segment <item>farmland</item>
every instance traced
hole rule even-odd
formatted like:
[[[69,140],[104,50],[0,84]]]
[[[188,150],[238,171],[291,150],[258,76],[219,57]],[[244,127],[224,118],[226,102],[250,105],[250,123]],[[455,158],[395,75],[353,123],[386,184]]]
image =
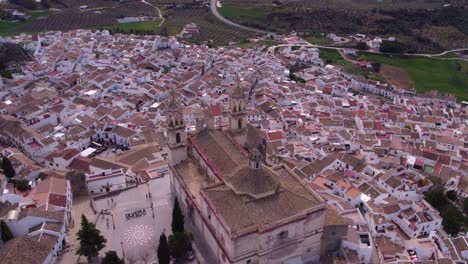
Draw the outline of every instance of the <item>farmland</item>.
[[[468,100],[468,95],[466,92],[466,87],[468,87],[468,62],[461,60],[455,60],[437,59],[422,57],[396,56],[391,56],[376,54],[360,53],[359,59],[370,61],[393,66],[405,71],[409,76],[415,87],[418,92],[428,92],[432,90],[438,90],[441,94],[448,93],[453,94],[460,100]]]
[[[376,0],[326,0],[308,1],[286,0],[275,1],[273,0],[252,0],[248,1],[244,0],[225,0],[224,3],[233,4],[246,7],[252,7],[250,6],[260,7],[283,6],[317,9],[337,9],[360,10],[384,9],[384,10],[407,9],[430,9],[441,8],[448,1],[440,0],[386,0],[382,1]],[[463,0],[450,1],[456,5],[465,3]]]
[[[332,32],[343,35],[359,33],[374,36],[394,36],[398,39],[403,39],[415,50],[422,52],[437,52],[446,49],[465,46],[468,40],[468,2],[461,0],[451,2],[453,6],[443,7],[446,1],[438,0],[414,0],[406,1],[388,0],[384,1],[364,0],[332,0],[308,1],[276,0],[272,1],[260,0],[247,1],[243,0],[225,0],[219,10],[222,15],[239,24],[274,32],[285,33],[293,31],[313,35]]]
[[[225,45],[232,41],[238,42],[243,41],[247,38],[252,36],[250,32],[241,31],[226,25],[216,19],[206,7],[202,6],[199,7],[173,8],[165,10],[165,22],[160,26],[161,21],[151,21],[110,25],[93,28],[108,29],[116,32],[131,33],[160,34],[163,30],[167,31],[169,35],[174,35],[180,32],[185,25],[194,22],[200,28],[200,33],[188,41],[195,43],[201,43],[205,41],[211,40],[214,46]]]
[[[36,20],[45,18],[51,13],[48,11],[32,11],[27,14],[31,16],[31,18],[24,21],[9,22],[7,21],[0,21],[0,35],[11,35],[16,34],[21,31],[20,29],[25,26],[29,25],[32,21],[36,21]]]
[[[168,28],[171,33],[178,31],[185,25],[192,22],[196,23],[200,30],[200,34],[191,40],[195,43],[200,43],[206,40],[212,40],[214,45],[225,45],[232,41],[241,41],[253,35],[248,32],[239,30],[226,25],[215,18],[207,7],[194,7],[192,8],[187,8],[175,9],[166,11],[167,22],[163,26]]]
[[[79,28],[102,29],[108,29],[114,32],[142,34],[158,34],[165,33],[172,35],[179,33],[185,25],[193,22],[197,24],[200,33],[187,41],[195,43],[201,43],[206,41],[215,46],[228,44],[232,42],[242,42],[253,35],[248,32],[236,29],[224,24],[214,17],[208,8],[195,1],[189,0],[166,1],[162,0],[148,0],[149,5],[137,0],[127,2],[96,0],[80,0],[76,1],[68,0],[53,1],[53,7],[61,11],[45,12],[43,16],[34,16],[23,22],[0,22],[0,35],[10,35],[22,32],[38,32],[50,30],[67,30]],[[141,16],[157,18],[153,20],[121,24],[117,23],[117,19],[125,17],[139,17]],[[159,19],[159,11],[149,4],[158,5],[165,20]],[[83,5],[88,6],[83,11],[79,8]]]
[[[18,30],[25,32],[34,32],[50,30],[65,30],[74,29],[82,27],[95,26],[110,24],[115,23],[115,20],[110,16],[108,16],[90,13],[58,13],[49,16],[43,19],[36,19],[33,23],[29,23],[25,25],[18,28]]]

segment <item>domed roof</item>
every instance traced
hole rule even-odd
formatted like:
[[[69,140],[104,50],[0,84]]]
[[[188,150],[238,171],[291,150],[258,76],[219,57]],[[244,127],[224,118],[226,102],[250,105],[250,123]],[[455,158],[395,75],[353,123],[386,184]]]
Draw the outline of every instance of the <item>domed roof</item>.
[[[260,167],[259,169],[254,169],[247,166],[243,166],[238,170],[231,176],[227,178],[226,183],[236,194],[246,194],[251,196],[255,198],[259,198],[267,196],[273,194],[279,189],[280,183],[275,174],[264,167]]]

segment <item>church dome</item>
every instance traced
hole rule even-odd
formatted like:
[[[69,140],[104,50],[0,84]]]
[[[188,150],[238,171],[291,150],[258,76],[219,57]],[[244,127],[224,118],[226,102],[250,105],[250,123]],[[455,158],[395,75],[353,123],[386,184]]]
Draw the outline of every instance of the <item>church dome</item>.
[[[256,198],[261,198],[275,193],[278,189],[280,185],[277,175],[261,165],[262,156],[258,149],[253,149],[249,158],[249,164],[241,167],[229,177],[227,179],[226,184],[237,194],[246,194]]]

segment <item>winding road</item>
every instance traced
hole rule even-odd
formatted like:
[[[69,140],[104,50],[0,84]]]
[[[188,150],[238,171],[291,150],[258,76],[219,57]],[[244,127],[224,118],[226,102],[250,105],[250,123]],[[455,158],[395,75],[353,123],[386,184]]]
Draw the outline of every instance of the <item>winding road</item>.
[[[224,23],[237,28],[240,29],[250,31],[257,33],[264,33],[262,34],[268,33],[272,33],[270,32],[261,30],[245,26],[235,23],[225,18],[218,12],[217,7],[217,0],[210,0],[210,8],[213,14],[220,20]]]
[[[141,0],[141,2],[150,6],[156,9],[158,13],[160,20],[161,18],[161,23],[158,25],[161,26],[165,21],[165,20],[163,16],[162,17],[162,13],[161,10],[157,6],[150,3],[145,0]]]
[[[274,34],[275,33],[241,25],[229,20],[224,17],[218,12],[217,7],[218,0],[210,0],[210,7],[211,11],[219,20],[228,25],[244,30],[251,31],[257,33],[269,34],[268,33]],[[393,55],[397,55],[416,56],[434,58],[439,59],[452,60],[456,60],[458,59],[468,61],[468,58],[437,58],[451,52],[468,51],[468,48],[460,48],[458,49],[447,50],[437,54],[412,53],[386,53],[378,51],[365,51],[368,53],[384,54]],[[293,46],[297,46],[312,47],[319,48],[332,49],[337,50],[346,60],[346,57],[342,53],[343,47],[329,46],[317,45],[309,43],[307,44],[282,44],[274,46],[269,47],[267,51],[270,55],[276,47]]]
[[[463,48],[459,49],[448,50],[437,54],[433,54],[411,53],[386,53],[378,51],[372,51],[368,50],[362,52],[380,54],[393,55],[397,55],[414,56],[425,57],[444,60],[461,60],[468,61],[468,58],[459,57],[457,58],[439,58],[439,57],[451,52],[468,51],[468,48]],[[308,47],[328,49],[332,49],[338,51],[343,58],[347,59],[343,52],[345,48],[333,46],[328,46],[318,45],[307,43],[309,44],[281,44],[273,46],[268,47],[267,52],[269,54],[274,54],[274,50],[279,47],[290,47],[295,46]]]

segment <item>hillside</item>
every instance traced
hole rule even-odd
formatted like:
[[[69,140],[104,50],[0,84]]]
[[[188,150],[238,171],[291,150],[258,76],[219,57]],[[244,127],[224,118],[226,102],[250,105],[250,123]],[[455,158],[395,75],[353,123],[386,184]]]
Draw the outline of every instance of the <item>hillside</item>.
[[[29,56],[23,48],[16,44],[10,43],[0,43],[0,71],[2,71],[7,67],[12,64],[21,63],[29,59]]]

